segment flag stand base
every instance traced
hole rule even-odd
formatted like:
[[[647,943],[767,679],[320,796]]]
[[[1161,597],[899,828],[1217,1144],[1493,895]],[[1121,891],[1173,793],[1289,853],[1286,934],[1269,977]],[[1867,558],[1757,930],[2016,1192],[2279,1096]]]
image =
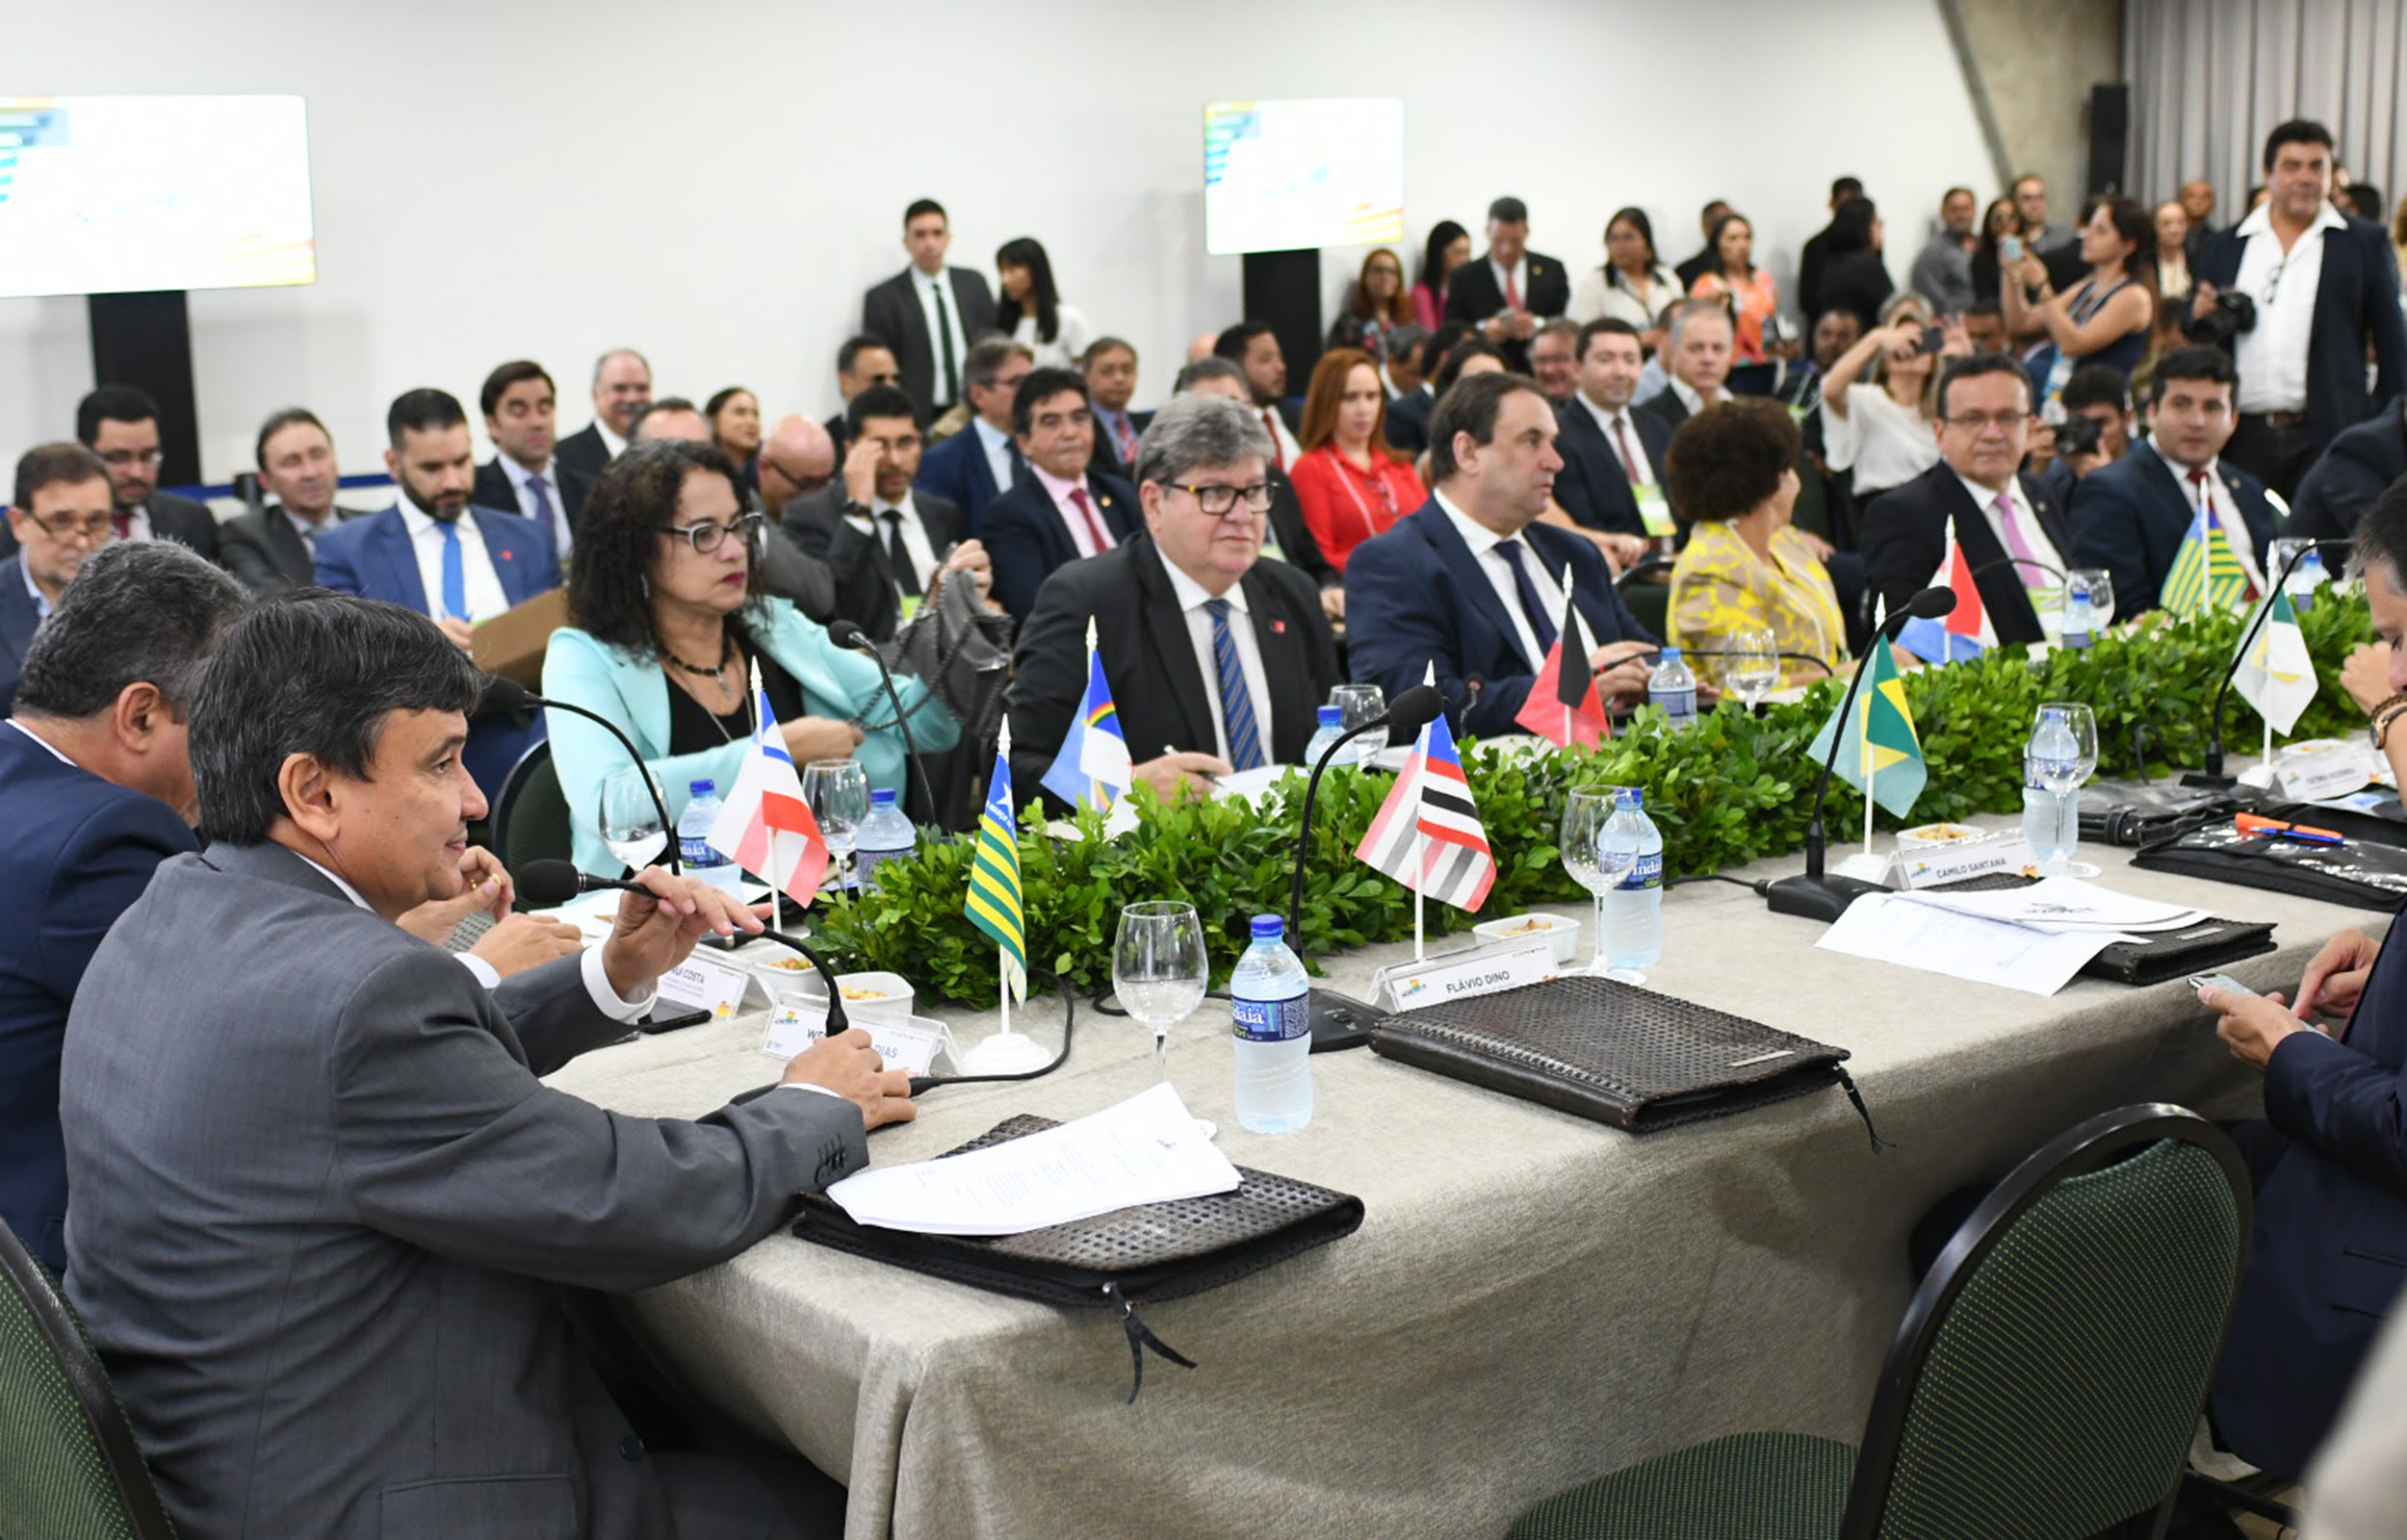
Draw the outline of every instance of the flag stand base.
[[[1869,893],[1889,891],[1883,886],[1864,883],[1834,873],[1825,878],[1793,877],[1772,882],[1765,890],[1770,911],[1828,922],[1835,921],[1855,899]]]
[[[1890,859],[1867,851],[1846,858],[1831,868],[1832,875],[1877,886],[1886,886],[1891,865]]]
[[[963,1055],[960,1065],[962,1073],[971,1075],[1020,1074],[1043,1069],[1052,1062],[1054,1055],[1029,1037],[1007,1030],[999,1030],[977,1043]]]

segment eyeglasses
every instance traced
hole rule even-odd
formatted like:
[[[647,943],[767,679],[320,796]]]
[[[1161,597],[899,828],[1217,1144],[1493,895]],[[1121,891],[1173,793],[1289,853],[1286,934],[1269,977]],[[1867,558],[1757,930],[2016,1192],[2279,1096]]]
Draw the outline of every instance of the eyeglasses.
[[[1272,500],[1271,487],[1266,480],[1240,487],[1227,484],[1205,485],[1172,484],[1173,488],[1192,496],[1204,513],[1216,516],[1229,514],[1241,495],[1251,510],[1267,510]]]
[[[49,520],[27,512],[26,520],[50,537],[59,540],[80,540],[96,543],[105,541],[111,536],[113,528],[113,515],[102,514],[81,519],[55,516]]]
[[[686,540],[697,554],[709,554],[716,551],[727,536],[733,534],[739,536],[748,547],[758,543],[766,523],[765,515],[753,514],[743,516],[728,524],[705,522],[686,526],[659,526],[660,532]]]
[[[1977,434],[1985,428],[1993,426],[2002,432],[2010,432],[2032,421],[2032,414],[2019,410],[1990,414],[1969,413],[1944,419],[1948,425],[1960,431]]]
[[[163,457],[163,450],[154,449],[142,450],[121,450],[108,451],[100,456],[105,463],[113,468],[144,467],[154,467],[160,463]]]

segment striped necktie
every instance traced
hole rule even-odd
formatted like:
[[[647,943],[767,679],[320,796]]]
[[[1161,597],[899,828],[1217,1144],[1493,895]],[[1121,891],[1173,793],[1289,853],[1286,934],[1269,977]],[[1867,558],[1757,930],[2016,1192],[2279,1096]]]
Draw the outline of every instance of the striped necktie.
[[[1229,621],[1229,603],[1225,598],[1211,598],[1204,603],[1211,619],[1213,657],[1231,766],[1238,770],[1257,769],[1264,763],[1258,728]]]

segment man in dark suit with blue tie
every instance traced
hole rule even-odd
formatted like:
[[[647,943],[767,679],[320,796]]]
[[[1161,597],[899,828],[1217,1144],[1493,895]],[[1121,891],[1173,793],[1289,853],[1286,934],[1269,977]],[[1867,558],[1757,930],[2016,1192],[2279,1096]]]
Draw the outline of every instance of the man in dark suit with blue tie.
[[[971,416],[962,430],[932,446],[924,454],[915,485],[963,510],[971,535],[981,534],[987,506],[1024,476],[1024,463],[1013,438],[1013,405],[1021,385],[1034,368],[1031,350],[1006,338],[989,337],[970,347],[965,378]]]
[[[479,394],[485,427],[498,452],[479,468],[471,495],[476,503],[527,517],[551,534],[557,556],[566,561],[593,477],[567,465],[556,450],[556,388],[548,372],[535,362],[522,359],[504,363],[489,373]]]
[[[2161,591],[2204,500],[2228,544],[2260,589],[2273,577],[2265,567],[2281,521],[2262,482],[2219,458],[2234,427],[2233,397],[2238,377],[2229,357],[2213,347],[2190,346],[2170,350],[2157,365],[2151,392],[2148,439],[2134,444],[2122,458],[2078,481],[2071,508],[2074,566],[2105,569],[2111,577],[2118,620],[2160,607]]]
[[[328,589],[395,603],[428,616],[465,652],[471,647],[472,627],[560,585],[551,534],[520,515],[472,504],[473,448],[463,409],[447,392],[421,388],[398,397],[388,413],[387,466],[400,493],[395,506],[325,532],[317,543],[318,581]],[[493,715],[478,719],[464,757],[479,786],[492,798],[520,756],[544,734],[541,716]]]
[[[1595,646],[1586,660],[1605,697],[1641,696],[1655,642],[1620,601],[1602,554],[1580,534],[1539,523],[1562,467],[1554,409],[1532,378],[1506,372],[1460,377],[1441,398],[1432,422],[1430,501],[1386,531],[1354,550],[1345,572],[1350,667],[1354,680],[1379,684],[1389,698],[1421,681],[1431,665],[1460,732],[1486,737],[1521,732],[1514,722],[1546,654],[1558,638],[1566,582]]]
[[[13,717],[0,727],[0,812],[12,834],[0,846],[0,1219],[55,1272],[65,1271],[67,1184],[59,1119],[59,1066],[68,1012],[87,964],[115,919],[140,895],[159,861],[199,846],[191,827],[195,794],[185,747],[185,718],[199,670],[220,631],[248,603],[241,584],[176,542],[122,542],[92,553],[31,651]]]
[[[2292,1479],[2305,1474],[2378,1333],[2407,1286],[2407,1135],[2397,1112],[2407,1093],[2407,955],[2352,929],[2334,937],[2307,966],[2293,1000],[2202,988],[2200,1001],[2222,1014],[2217,1031],[2237,1059],[2263,1071],[2265,1121],[2234,1128],[2255,1178],[2256,1199],[2248,1262],[2208,1404],[2219,1443],[2251,1465]],[[2389,651],[2360,650],[2341,676],[2353,697],[2370,711],[2370,735],[2393,767],[2407,769],[2407,489],[2393,487],[2369,510],[2360,535],[2372,628]],[[2319,1015],[2346,1019],[2320,1029],[2310,1024]]]
[[[1029,373],[1017,392],[1013,408],[1015,444],[1026,467],[1025,475],[987,509],[981,539],[993,568],[992,597],[1016,618],[1025,619],[1046,578],[1067,562],[1106,552],[1140,528],[1136,494],[1125,481],[1090,474],[1094,426],[1087,387],[1077,372],[1045,368]]]

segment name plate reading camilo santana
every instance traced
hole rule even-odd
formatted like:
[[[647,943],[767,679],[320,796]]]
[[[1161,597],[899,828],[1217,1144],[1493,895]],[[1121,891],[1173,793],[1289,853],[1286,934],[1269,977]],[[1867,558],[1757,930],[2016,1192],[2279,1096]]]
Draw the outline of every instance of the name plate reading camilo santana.
[[[1404,1012],[1535,984],[1553,976],[1558,970],[1549,934],[1540,932],[1422,962],[1392,964],[1376,975],[1376,999],[1389,1011]]]
[[[1990,838],[1900,849],[1895,860],[1903,888],[1920,889],[1995,873],[2036,875],[2036,860],[2027,841],[2019,834],[2003,834]]]
[[[692,1010],[708,1010],[715,1020],[727,1020],[739,1009],[752,977],[748,970],[696,952],[658,980],[660,997]]]

